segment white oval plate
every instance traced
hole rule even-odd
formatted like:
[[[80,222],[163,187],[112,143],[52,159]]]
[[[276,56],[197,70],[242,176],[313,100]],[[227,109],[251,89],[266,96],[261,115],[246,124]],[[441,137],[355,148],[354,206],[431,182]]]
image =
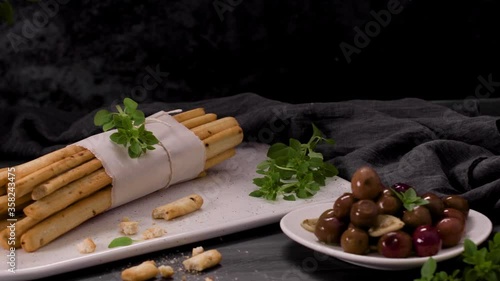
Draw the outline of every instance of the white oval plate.
[[[340,246],[327,245],[318,241],[314,234],[306,230],[301,226],[301,222],[305,219],[317,218],[323,212],[333,206],[333,202],[310,205],[297,209],[286,214],[280,221],[280,226],[285,235],[297,242],[313,250],[342,260],[357,265],[369,268],[384,270],[405,270],[422,266],[429,257],[389,258],[384,257],[376,253],[371,253],[367,255],[358,255],[344,252]],[[432,257],[437,261],[441,261],[452,258],[459,255],[463,252],[463,239],[468,238],[477,244],[479,244],[486,240],[492,231],[492,223],[486,216],[474,210],[470,210],[465,234],[460,244],[454,247],[440,250],[438,254]]]

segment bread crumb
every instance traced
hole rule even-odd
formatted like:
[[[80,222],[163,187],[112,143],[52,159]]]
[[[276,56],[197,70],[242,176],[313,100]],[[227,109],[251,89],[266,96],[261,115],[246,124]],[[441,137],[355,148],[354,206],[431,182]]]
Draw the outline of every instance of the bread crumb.
[[[206,277],[204,281],[213,281],[213,279],[209,277]]]
[[[158,267],[160,273],[163,278],[169,278],[173,276],[175,272],[174,273],[174,269],[170,266],[162,265]]]
[[[153,227],[149,228],[142,233],[143,238],[146,239],[151,239],[163,236],[166,233],[164,229],[159,227]]]
[[[85,238],[84,240],[77,244],[77,247],[80,253],[84,254],[87,253],[91,253],[95,251],[96,247],[96,245],[92,239],[88,237],[89,238]]]
[[[137,233],[138,231],[138,222],[134,221],[123,221],[119,224],[121,232],[125,234],[126,235],[133,235]]]
[[[204,248],[201,246],[199,246],[192,249],[192,256],[195,256],[204,252]]]
[[[123,222],[127,222],[131,221],[129,217],[125,216],[126,217],[123,217],[121,221]]]

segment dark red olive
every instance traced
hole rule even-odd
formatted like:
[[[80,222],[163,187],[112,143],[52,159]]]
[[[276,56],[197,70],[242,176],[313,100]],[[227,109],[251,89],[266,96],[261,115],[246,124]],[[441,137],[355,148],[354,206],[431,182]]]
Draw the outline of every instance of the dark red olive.
[[[334,214],[333,209],[326,209],[320,216],[315,227],[314,233],[318,240],[327,244],[339,244],[341,235],[346,230],[347,226],[346,222],[335,217]]]
[[[377,198],[382,191],[383,187],[379,176],[376,171],[372,167],[364,166],[356,170],[351,179],[351,189],[353,194],[356,199],[373,199]]]
[[[417,256],[421,257],[432,256],[437,254],[441,248],[442,242],[436,228],[430,225],[422,225],[417,227],[413,233],[412,237],[413,241],[413,247]]]
[[[464,226],[466,223],[466,218],[463,212],[453,208],[445,208],[443,211],[442,216],[443,218],[447,217],[451,217],[459,219],[463,222]]]
[[[392,185],[391,188],[398,192],[403,193],[409,189],[412,188],[411,186],[405,183],[396,183]]]
[[[400,230],[387,233],[381,236],[378,241],[377,245],[377,249],[380,254],[385,257],[392,258],[405,258],[410,256],[412,252],[413,245],[411,236],[407,233]]]
[[[438,233],[442,241],[442,247],[445,248],[453,247],[459,244],[462,238],[464,232],[465,226],[463,222],[459,218],[449,217],[448,218],[444,218],[437,222],[436,227]]]
[[[394,215],[400,212],[400,211],[402,207],[402,203],[400,199],[393,195],[392,191],[385,189],[382,194],[378,199],[376,203],[379,209],[379,213],[381,214],[385,214]]]
[[[352,193],[344,193],[344,194],[337,198],[333,204],[333,208],[334,216],[342,220],[349,219],[350,211],[352,206],[356,200],[353,195]]]

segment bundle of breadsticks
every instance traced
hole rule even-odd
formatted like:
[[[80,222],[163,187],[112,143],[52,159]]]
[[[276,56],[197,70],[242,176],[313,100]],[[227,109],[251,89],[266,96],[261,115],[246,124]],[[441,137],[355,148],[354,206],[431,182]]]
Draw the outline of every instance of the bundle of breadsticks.
[[[115,185],[116,175],[110,175],[106,162],[94,152],[78,142],[17,166],[0,169],[0,243],[4,249],[21,248],[27,252],[34,252],[93,217],[119,205],[123,204],[165,187],[157,186],[151,191],[142,192],[142,186],[121,193],[137,193],[135,197],[117,199],[123,201],[114,203],[113,190],[117,188]],[[207,170],[235,155],[237,146],[243,141],[243,132],[236,119],[232,117],[219,118],[213,113],[206,113],[204,108],[197,108],[169,116],[179,126],[192,133],[204,153],[200,171],[190,171],[196,175],[185,176],[173,182],[171,174],[167,179],[162,179],[161,184],[166,181],[170,184],[203,176]],[[185,157],[180,153],[164,147],[155,149],[164,150],[170,161],[170,171],[190,169],[184,164],[179,166],[174,160]],[[146,171],[139,172],[143,175],[134,175],[135,168],[129,169],[127,164],[121,160],[114,164],[121,165],[125,174],[130,174],[134,177],[142,177],[144,181],[153,176]],[[104,140],[96,146],[112,145],[122,150],[124,148]],[[15,236],[8,226],[15,220]],[[171,121],[165,122],[159,121],[168,127],[173,125]],[[163,168],[161,162],[151,164]],[[148,157],[156,157],[152,155],[144,157],[146,162]],[[174,140],[182,144],[184,140]],[[145,166],[140,161],[138,166]]]

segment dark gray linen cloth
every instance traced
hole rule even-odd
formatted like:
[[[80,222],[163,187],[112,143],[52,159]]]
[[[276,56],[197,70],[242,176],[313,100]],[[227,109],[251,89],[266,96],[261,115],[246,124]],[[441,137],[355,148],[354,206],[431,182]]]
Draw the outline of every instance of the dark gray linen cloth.
[[[465,196],[470,201],[470,207],[486,215],[497,225],[500,209],[500,119],[490,116],[466,116],[450,109],[424,100],[413,98],[386,101],[370,100],[356,100],[337,102],[293,104],[270,99],[251,93],[244,93],[231,96],[191,102],[166,103],[158,102],[141,104],[140,108],[148,115],[161,110],[170,110],[180,108],[186,110],[197,107],[204,107],[207,111],[216,113],[219,117],[230,116],[236,117],[244,131],[246,141],[253,141],[267,143],[286,142],[292,137],[306,142],[312,134],[312,122],[328,137],[337,141],[334,146],[322,145],[318,147],[326,159],[338,167],[340,177],[349,180],[356,169],[363,165],[370,165],[379,173],[384,184],[388,186],[398,182],[403,182],[414,186],[419,193],[433,191],[439,195],[458,194]],[[0,112],[2,134],[0,136],[0,156],[5,159],[31,159],[101,131],[93,125],[93,115],[97,109],[84,115],[76,113],[37,109],[6,109]]]

